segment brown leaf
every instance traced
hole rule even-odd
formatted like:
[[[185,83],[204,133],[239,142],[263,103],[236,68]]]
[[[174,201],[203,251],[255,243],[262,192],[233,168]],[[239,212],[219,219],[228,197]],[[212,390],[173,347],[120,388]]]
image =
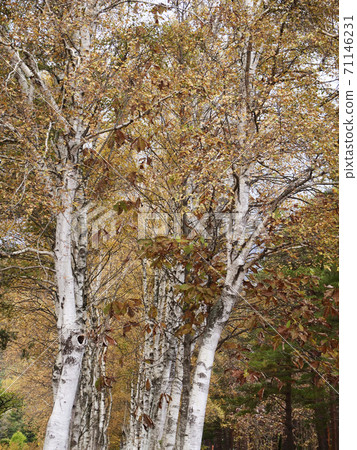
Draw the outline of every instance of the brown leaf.
[[[311,363],[310,361],[310,365],[315,369],[319,369],[318,368],[320,364],[320,362],[318,361],[312,361]]]
[[[110,345],[117,345],[117,343],[115,339],[110,336],[106,334],[105,337],[105,338]]]
[[[146,149],[148,147],[148,143],[140,136],[133,142],[132,147],[138,151],[142,151]]]
[[[134,184],[137,178],[137,172],[133,171],[128,174],[127,178],[130,183]]]
[[[126,336],[126,332],[127,333],[130,331],[131,327],[132,326],[128,323],[126,323],[125,325],[124,323],[123,330],[123,336]]]
[[[154,428],[154,424],[152,420],[147,414],[143,414],[142,417],[143,421],[146,426],[150,428]]]
[[[103,377],[104,381],[104,386],[111,388],[115,379],[114,377]]]
[[[148,312],[148,316],[150,319],[154,319],[156,318],[158,313],[157,308],[153,305],[152,305],[149,310]]]
[[[114,139],[117,146],[118,147],[122,146],[126,139],[126,137],[124,133],[120,130],[118,129],[114,131]]]
[[[135,316],[135,311],[129,306],[128,305],[127,312],[128,316],[132,318],[133,317]]]
[[[260,400],[262,400],[264,394],[265,388],[261,388],[258,392],[257,394],[258,394]]]

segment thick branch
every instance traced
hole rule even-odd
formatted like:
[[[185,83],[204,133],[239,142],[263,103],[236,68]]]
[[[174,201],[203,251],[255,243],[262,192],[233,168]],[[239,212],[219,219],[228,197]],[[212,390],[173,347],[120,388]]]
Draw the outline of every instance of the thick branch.
[[[2,251],[0,251],[0,257],[5,257],[9,258],[27,253],[34,253],[38,255],[42,255],[47,256],[53,258],[54,254],[50,251],[44,250],[40,250],[33,248],[29,247],[31,248],[27,248],[15,251],[8,252]]]

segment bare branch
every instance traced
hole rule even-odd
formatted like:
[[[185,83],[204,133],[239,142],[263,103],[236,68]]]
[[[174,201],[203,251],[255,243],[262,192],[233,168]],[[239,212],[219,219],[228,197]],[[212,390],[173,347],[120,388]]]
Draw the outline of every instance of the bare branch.
[[[5,257],[10,258],[16,256],[22,255],[28,253],[34,253],[39,256],[40,255],[48,256],[52,258],[54,257],[54,253],[46,250],[41,250],[29,247],[30,248],[27,248],[15,251],[8,252],[2,251],[0,251],[0,257]]]

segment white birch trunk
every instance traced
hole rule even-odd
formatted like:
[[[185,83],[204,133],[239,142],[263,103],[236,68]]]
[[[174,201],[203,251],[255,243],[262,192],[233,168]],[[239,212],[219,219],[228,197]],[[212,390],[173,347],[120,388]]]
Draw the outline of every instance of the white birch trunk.
[[[189,402],[184,437],[180,444],[180,449],[200,450],[211,375],[216,349],[224,327],[228,321],[244,279],[246,271],[244,267],[250,250],[249,245],[245,245],[245,249],[241,250],[246,239],[246,232],[248,224],[249,198],[250,193],[249,182],[249,166],[245,171],[239,175],[234,191],[236,213],[230,224],[230,228],[227,234],[227,273],[223,290],[220,298],[209,314],[201,340],[189,397]]]
[[[105,326],[101,312],[96,308],[95,295],[99,292],[103,269],[100,258],[98,266],[98,273],[89,289],[89,293],[84,293],[84,304],[77,303],[77,310],[81,311],[81,306],[87,310],[87,326],[89,337],[83,360],[80,384],[72,414],[72,423],[70,437],[71,449],[76,450],[82,450],[100,448],[104,450],[108,447],[108,442],[107,429],[110,415],[111,403],[110,387],[106,386],[99,390],[95,383],[106,376],[106,364],[105,359],[107,348],[98,334],[98,330],[101,326]],[[79,226],[80,236],[83,242],[86,235],[87,222],[81,221],[77,218],[77,224],[85,223],[85,227]],[[85,279],[77,276],[84,286]],[[87,294],[89,298],[87,309],[86,308],[87,298]]]
[[[63,175],[63,185],[60,190],[59,195],[62,209],[57,218],[55,256],[55,267],[58,290],[57,294],[59,303],[57,324],[60,338],[60,345],[62,357],[62,363],[53,410],[47,426],[46,436],[44,448],[48,450],[61,449],[67,449],[69,445],[69,433],[73,407],[80,377],[82,359],[86,342],[83,327],[83,317],[78,316],[76,308],[76,284],[72,266],[72,228],[74,199],[78,188],[78,175],[73,167],[68,164]]]
[[[106,434],[111,407],[109,387],[104,386],[101,390],[96,386],[96,382],[106,376],[105,356],[107,348],[100,339],[95,339],[94,333],[90,333],[91,337],[87,345],[83,360],[80,384],[72,415],[72,423],[70,440],[71,444],[70,448],[74,450],[82,450],[99,448],[105,450],[108,446],[108,438]],[[91,329],[97,331],[99,317],[97,311],[91,311],[90,315],[93,319]]]
[[[181,449],[200,450],[209,388],[215,353],[218,343],[224,327],[230,315],[236,299],[236,295],[231,294],[227,291],[222,294],[220,301],[214,307],[214,312],[210,316],[210,320],[204,333],[197,360],[191,388],[188,409],[188,414],[184,439],[180,447]],[[235,288],[244,280],[242,274],[237,281]]]
[[[182,350],[178,353],[180,346],[180,340],[173,334],[180,321],[181,312],[177,305],[177,299],[174,294],[173,283],[162,270],[155,270],[153,275],[154,281],[152,290],[148,281],[148,266],[145,261],[143,268],[144,307],[148,315],[151,306],[157,307],[157,318],[147,318],[147,323],[151,329],[146,332],[142,361],[139,370],[135,399],[132,392],[132,401],[129,427],[122,448],[129,450],[151,450],[164,448],[163,443],[166,438],[166,431],[170,430],[170,442],[175,442],[181,396],[182,376]],[[160,324],[165,322],[166,328],[162,329]],[[180,269],[177,276],[181,275],[182,269]]]
[[[166,415],[165,426],[163,431],[162,448],[166,450],[171,450],[175,448],[178,424],[179,415],[181,402],[182,388],[183,372],[183,348],[182,344],[178,347],[178,352],[176,358],[175,376],[172,385],[171,393],[170,394],[171,398]]]
[[[70,333],[64,347],[64,353],[68,352],[65,358],[63,365],[55,402],[51,416],[47,426],[46,436],[44,449],[52,450],[68,449],[69,445],[68,440],[73,406],[79,381],[81,370],[81,365],[83,354],[84,346],[83,342],[84,336],[75,332]]]
[[[182,345],[183,346],[182,355],[182,388],[180,406],[180,417],[178,425],[176,441],[176,448],[180,449],[184,440],[186,430],[186,426],[188,415],[189,399],[190,395],[191,377],[191,358],[192,354],[191,347],[192,349],[191,337],[185,334]]]
[[[44,119],[45,109],[34,103],[36,99],[50,107],[50,120],[47,134],[42,147],[41,133],[32,137],[35,143],[34,161],[46,182],[46,186],[56,208],[55,267],[57,289],[55,305],[59,338],[59,351],[53,371],[54,406],[47,428],[44,449],[62,449],[77,445],[81,448],[107,448],[106,430],[108,425],[107,403],[104,392],[93,394],[94,384],[99,373],[104,371],[104,359],[99,360],[103,353],[102,342],[97,347],[91,342],[86,355],[84,371],[81,379],[81,365],[87,342],[85,331],[86,319],[86,281],[88,244],[87,239],[87,212],[84,182],[81,171],[82,147],[85,135],[90,128],[93,117],[88,112],[88,107],[94,110],[102,103],[95,91],[89,95],[85,88],[88,82],[84,75],[91,67],[92,39],[98,36],[97,30],[100,19],[99,11],[105,3],[94,0],[85,0],[81,2],[67,2],[63,10],[68,12],[66,27],[57,34],[57,29],[61,28],[60,14],[50,9],[56,5],[47,2],[42,12],[59,37],[58,50],[63,41],[62,53],[58,52],[53,62],[51,53],[37,51],[34,40],[30,47],[19,38],[4,30],[5,47],[12,71],[18,82],[27,103],[35,116],[39,106],[41,113],[36,119],[39,125]],[[87,397],[86,406],[93,404],[94,409],[90,414],[91,419],[83,422],[82,411],[72,411],[76,396],[83,407],[83,397]],[[46,66],[54,77],[54,86],[42,78],[41,66]],[[71,426],[75,437],[73,445],[69,443]],[[100,128],[100,118],[96,126]]]

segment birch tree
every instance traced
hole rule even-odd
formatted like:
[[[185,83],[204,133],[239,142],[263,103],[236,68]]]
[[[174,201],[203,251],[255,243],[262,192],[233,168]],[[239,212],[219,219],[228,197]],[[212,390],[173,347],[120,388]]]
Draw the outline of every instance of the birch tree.
[[[156,427],[161,428],[161,418],[148,411],[157,411],[155,403],[138,416],[142,440],[130,441],[127,448],[200,448],[209,386],[215,352],[225,325],[235,307],[249,307],[241,289],[245,277],[261,258],[277,251],[264,238],[274,231],[273,222],[276,214],[289,214],[305,198],[332,182],[331,162],[336,156],[336,94],[334,80],[336,73],[336,10],[333,2],[322,12],[316,4],[301,2],[252,2],[211,4],[207,2],[186,11],[185,20],[173,22],[164,30],[158,52],[167,63],[166,78],[175,82],[180,95],[162,106],[159,120],[151,120],[152,146],[146,152],[153,162],[146,174],[150,180],[168,179],[152,195],[154,182],[147,189],[157,207],[164,213],[170,209],[164,199],[175,198],[176,213],[186,216],[187,233],[180,245],[175,239],[158,239],[146,243],[148,247],[146,255],[157,266],[174,272],[183,263],[186,270],[181,286],[181,294],[172,303],[189,312],[185,320],[183,312],[176,330],[176,357],[171,363],[170,385],[163,384],[161,395],[179,395],[180,414],[161,435],[150,447],[146,440]],[[198,217],[206,213],[209,218],[202,221],[211,246],[211,255],[195,242],[203,233],[190,234],[194,224],[189,215],[193,210]],[[218,232],[224,245],[216,245],[217,227],[208,225],[217,214],[225,215],[225,232]],[[180,326],[187,343],[188,370],[185,375],[179,336]],[[207,301],[198,295],[198,290],[215,286],[214,301]],[[142,383],[136,399],[151,395],[150,376],[149,383]],[[195,276],[202,270],[193,258],[199,258],[208,273],[199,282]],[[160,179],[155,170],[160,166],[163,175]],[[183,386],[174,382],[176,376],[183,380]]]
[[[87,328],[92,308],[88,306],[90,295],[87,264],[88,254],[88,214],[89,202],[96,199],[106,183],[108,171],[116,169],[107,161],[120,139],[114,132],[140,118],[135,84],[143,75],[137,62],[128,64],[128,54],[135,51],[135,45],[130,44],[137,34],[137,27],[124,18],[129,9],[124,4],[108,1],[77,1],[62,3],[47,1],[8,2],[2,6],[0,44],[3,94],[1,100],[3,108],[0,125],[8,149],[15,147],[19,158],[39,179],[42,198],[46,197],[51,212],[49,221],[55,224],[52,248],[38,239],[36,248],[26,248],[19,242],[16,249],[5,249],[5,257],[14,257],[18,254],[32,253],[39,258],[45,256],[53,261],[55,288],[55,309],[58,333],[59,351],[53,373],[54,407],[47,427],[45,449],[86,448],[107,447],[106,440],[86,436],[97,426],[103,428],[103,413],[86,423],[87,430],[78,434],[78,408],[91,407],[91,401],[84,402],[87,382],[93,390],[93,380],[98,372],[98,355],[94,349]],[[82,371],[82,361],[86,348],[94,351],[88,351],[84,371]],[[30,192],[28,180],[24,179],[23,192]],[[124,112],[129,98],[132,102],[129,114]],[[78,391],[77,411],[72,412]],[[20,225],[22,219],[17,217],[14,225]],[[33,192],[33,201],[39,200]]]

